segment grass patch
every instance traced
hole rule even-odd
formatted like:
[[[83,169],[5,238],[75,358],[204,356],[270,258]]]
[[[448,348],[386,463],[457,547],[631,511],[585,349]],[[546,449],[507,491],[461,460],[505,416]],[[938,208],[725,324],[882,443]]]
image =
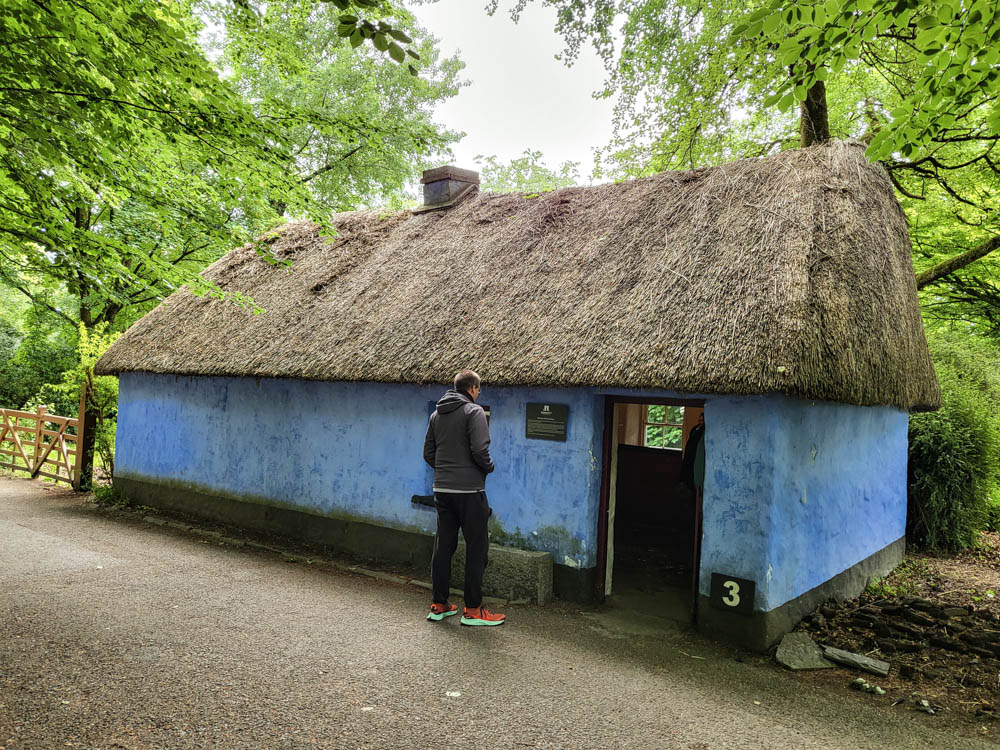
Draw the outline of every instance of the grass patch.
[[[132,504],[123,490],[116,486],[111,484],[104,485],[95,485],[93,489],[94,500],[97,505],[108,508],[131,508]]]
[[[902,598],[916,595],[919,589],[920,584],[935,575],[925,559],[918,558],[908,558],[884,578],[874,578],[865,589],[865,595],[879,599]]]

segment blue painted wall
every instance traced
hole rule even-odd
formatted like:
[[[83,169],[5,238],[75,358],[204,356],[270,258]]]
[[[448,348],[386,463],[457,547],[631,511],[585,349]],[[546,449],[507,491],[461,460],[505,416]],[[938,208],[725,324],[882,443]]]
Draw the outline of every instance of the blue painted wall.
[[[116,472],[121,477],[179,482],[190,487],[259,502],[285,504],[315,513],[374,522],[397,528],[433,532],[434,510],[410,503],[412,494],[430,494],[431,472],[422,459],[422,445],[431,403],[443,394],[445,387],[363,383],[328,383],[292,380],[161,376],[133,373],[121,375]],[[907,414],[891,407],[866,408],[773,397],[706,397],[706,475],[701,573],[701,593],[709,594],[711,571],[756,580],[755,609],[768,611],[815,587],[900,538],[905,528]],[[613,389],[490,388],[488,382],[479,401],[491,407],[492,452],[498,468],[486,484],[498,527],[495,541],[551,552],[558,564],[587,568],[596,564],[605,395],[670,398],[672,392]],[[524,434],[525,403],[566,403],[570,410],[567,442],[528,440]]]
[[[315,513],[375,522],[404,529],[434,532],[434,510],[410,503],[413,494],[430,494],[432,473],[421,457],[430,406],[446,391],[444,387],[362,383],[331,383],[277,379],[185,377],[127,373],[120,378],[116,474],[121,477],[179,482],[189,487],[267,503],[275,501]],[[491,408],[492,453],[498,468],[487,480],[487,493],[499,527],[497,540],[551,552],[558,563],[584,568],[596,565],[596,532],[601,473],[603,399],[586,390],[491,388],[487,383],[479,400]],[[560,442],[524,438],[526,402],[569,404],[568,440]]]
[[[706,466],[701,577],[701,593],[708,595],[712,571],[756,581],[755,610],[768,611],[806,592],[904,536],[906,515],[907,413],[891,407],[860,407],[773,397],[715,398],[706,403]]]

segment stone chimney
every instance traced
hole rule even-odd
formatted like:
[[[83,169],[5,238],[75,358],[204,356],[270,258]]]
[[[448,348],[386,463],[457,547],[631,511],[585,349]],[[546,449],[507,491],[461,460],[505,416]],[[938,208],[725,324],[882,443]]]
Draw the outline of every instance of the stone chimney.
[[[448,208],[476,192],[479,185],[479,172],[459,168],[452,166],[444,166],[424,171],[422,179],[424,203],[414,211],[427,211]]]

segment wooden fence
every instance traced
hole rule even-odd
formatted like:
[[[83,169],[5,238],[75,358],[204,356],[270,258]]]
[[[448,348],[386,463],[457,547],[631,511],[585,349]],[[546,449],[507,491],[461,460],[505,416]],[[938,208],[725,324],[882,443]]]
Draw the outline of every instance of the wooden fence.
[[[40,476],[69,483],[76,489],[80,489],[82,472],[83,451],[81,447],[84,439],[82,426],[86,403],[86,387],[81,392],[80,408],[78,417],[66,417],[49,414],[43,405],[34,412],[0,408],[0,466],[27,473],[33,478]]]

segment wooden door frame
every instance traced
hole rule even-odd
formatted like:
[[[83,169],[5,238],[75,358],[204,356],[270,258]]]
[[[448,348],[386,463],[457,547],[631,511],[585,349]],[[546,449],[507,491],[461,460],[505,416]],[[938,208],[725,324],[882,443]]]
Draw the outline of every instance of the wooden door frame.
[[[705,398],[666,398],[614,395],[604,395],[604,422],[602,444],[602,468],[598,517],[595,589],[594,593],[597,601],[603,601],[605,597],[609,543],[613,541],[609,539],[608,519],[610,508],[610,486],[611,476],[613,433],[617,426],[614,422],[615,405],[620,404],[633,404],[678,406],[704,408]],[[696,517],[695,540],[696,548],[700,547],[699,542],[701,534],[700,517]],[[698,570],[694,569],[693,574],[697,580]]]

